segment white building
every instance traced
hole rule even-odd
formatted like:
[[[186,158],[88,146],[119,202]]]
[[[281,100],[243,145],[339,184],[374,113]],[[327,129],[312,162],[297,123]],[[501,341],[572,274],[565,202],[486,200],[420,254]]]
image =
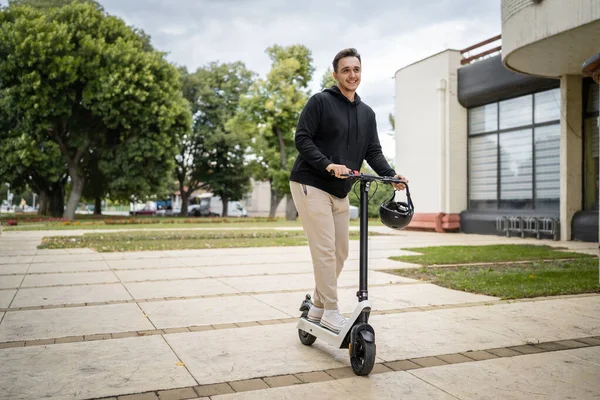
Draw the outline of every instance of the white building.
[[[546,226],[556,228],[562,240],[598,241],[598,108],[598,86],[589,78],[582,76],[582,65],[600,51],[600,0],[503,0],[501,47],[500,36],[463,50],[448,50],[402,68],[395,73],[396,97],[396,167],[409,175],[417,213],[411,226],[435,229],[439,231],[459,229],[464,232],[501,234],[509,220],[522,227],[529,217],[551,222]]]

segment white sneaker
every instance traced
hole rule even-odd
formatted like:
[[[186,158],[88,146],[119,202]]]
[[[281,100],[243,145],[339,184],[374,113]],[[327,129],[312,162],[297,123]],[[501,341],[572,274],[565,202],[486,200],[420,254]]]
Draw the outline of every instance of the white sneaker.
[[[307,320],[311,322],[319,323],[322,317],[324,312],[324,308],[319,308],[313,305],[312,305],[307,316]]]
[[[347,319],[337,310],[325,310],[320,322],[321,325],[337,333],[341,332],[340,331],[346,323]]]

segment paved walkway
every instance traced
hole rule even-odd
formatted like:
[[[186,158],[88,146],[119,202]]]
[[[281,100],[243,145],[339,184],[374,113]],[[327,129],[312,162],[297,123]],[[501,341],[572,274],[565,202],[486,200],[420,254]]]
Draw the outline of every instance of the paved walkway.
[[[354,377],[346,350],[335,349],[318,340],[311,348],[300,344],[295,327],[300,302],[313,285],[310,259],[307,247],[160,251],[127,253],[96,253],[88,249],[36,250],[43,235],[82,233],[62,232],[3,232],[0,241],[0,399],[117,399],[121,400],[242,399],[492,399],[592,399],[600,397],[600,295],[568,296],[519,301],[502,301],[496,298],[444,289],[428,283],[386,274],[385,269],[411,265],[388,260],[390,256],[410,253],[399,248],[449,244],[542,243],[597,255],[597,244],[543,241],[474,235],[401,232],[392,237],[370,238],[370,297],[374,305],[371,321],[377,336],[377,364],[369,378]],[[352,312],[358,280],[358,242],[352,242],[350,259],[339,280],[342,311]]]

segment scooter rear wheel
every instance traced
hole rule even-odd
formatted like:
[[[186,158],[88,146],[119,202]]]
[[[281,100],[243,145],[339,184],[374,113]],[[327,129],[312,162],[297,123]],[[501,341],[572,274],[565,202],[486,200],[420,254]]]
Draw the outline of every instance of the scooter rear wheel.
[[[298,329],[299,338],[302,344],[309,346],[313,344],[316,340],[317,338],[309,333],[302,330]],[[301,316],[301,318],[306,318],[308,314],[308,311],[304,311]]]
[[[366,376],[372,371],[375,362],[376,348],[375,343],[367,342],[360,334],[358,336],[353,344],[354,348],[354,354],[351,358],[351,363],[354,373],[359,376]]]

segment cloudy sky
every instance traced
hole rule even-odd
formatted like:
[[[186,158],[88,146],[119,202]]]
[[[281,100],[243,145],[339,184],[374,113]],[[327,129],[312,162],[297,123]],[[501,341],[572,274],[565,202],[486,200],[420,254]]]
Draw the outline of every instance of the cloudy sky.
[[[169,61],[186,67],[191,71],[212,61],[226,62],[241,61],[250,69],[263,76],[271,66],[264,49],[274,44],[284,45],[303,44],[311,50],[316,70],[311,87],[314,92],[318,90],[321,78],[337,52],[345,47],[356,47],[361,54],[363,63],[363,74],[358,93],[377,113],[379,133],[387,157],[394,158],[394,139],[386,133],[392,130],[387,115],[394,112],[394,73],[402,67],[446,49],[461,49],[501,33],[500,0],[227,0],[98,0],[108,13],[121,17],[129,24],[142,29],[151,36],[154,47],[169,53]]]

